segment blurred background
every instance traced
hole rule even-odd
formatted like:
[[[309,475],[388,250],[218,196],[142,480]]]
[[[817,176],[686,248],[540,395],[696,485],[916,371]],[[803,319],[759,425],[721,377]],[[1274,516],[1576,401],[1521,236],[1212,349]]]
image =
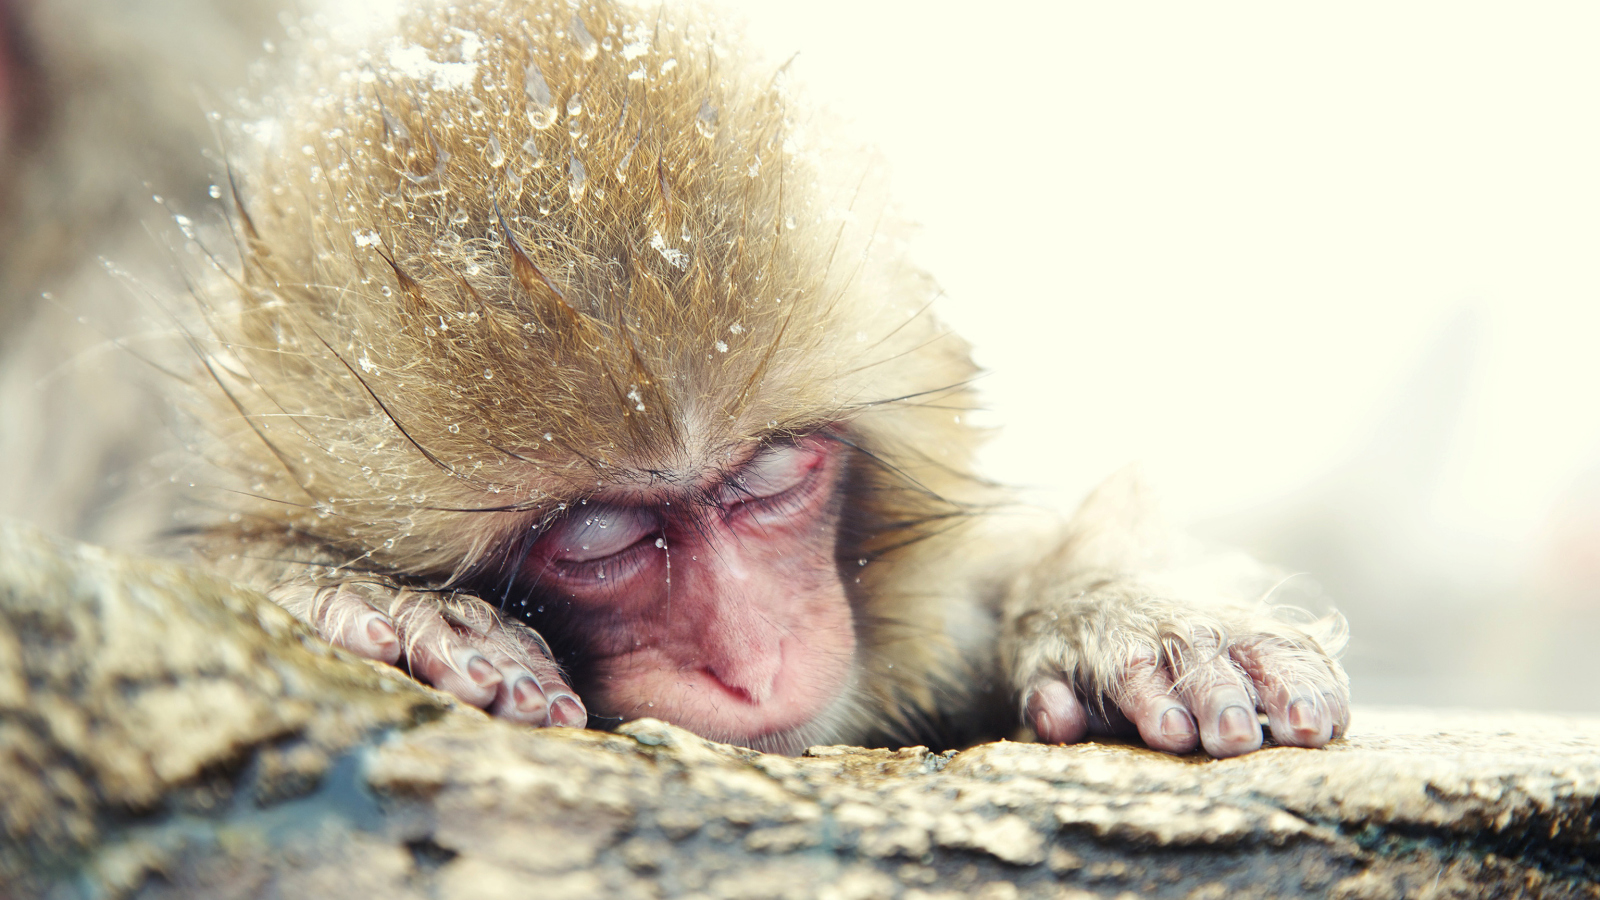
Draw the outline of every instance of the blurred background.
[[[902,214],[919,225],[913,250],[947,290],[941,313],[975,344],[996,437],[984,457],[989,473],[1067,511],[1101,478],[1138,459],[1191,530],[1306,575],[1349,616],[1353,638],[1346,659],[1358,702],[1600,711],[1600,79],[1600,8],[1590,4],[1350,3],[1314,8],[1262,2],[1113,4],[743,0],[748,35],[775,63],[794,55],[797,80],[890,158]],[[149,194],[182,211],[205,205],[211,169],[178,164],[212,142],[203,117],[243,81],[247,61],[280,31],[272,0],[18,0],[55,113],[40,116],[30,146],[48,148],[70,127],[123,148],[115,163],[50,163],[41,150],[8,150],[61,182],[9,190],[7,227],[31,235],[40,219],[73,236],[51,267],[8,249],[0,314],[0,461],[13,476],[0,485],[0,511],[112,543],[155,502],[131,472],[159,451],[139,422],[161,417],[125,385],[103,335],[157,326],[129,316],[129,278],[109,279],[98,255],[146,279],[169,277],[142,223],[171,219]],[[346,0],[339,14],[359,21],[381,2]]]
[[[799,77],[886,151],[904,212],[920,226],[915,251],[949,293],[942,313],[975,344],[998,434],[987,454],[988,471],[1069,510],[1100,477],[1140,459],[1178,517],[1202,536],[1244,548],[1317,581],[1352,623],[1346,662],[1358,701],[1600,711],[1600,53],[1600,7],[1581,3],[1040,3],[976,4],[747,0],[752,30],[780,60],[796,50]]]

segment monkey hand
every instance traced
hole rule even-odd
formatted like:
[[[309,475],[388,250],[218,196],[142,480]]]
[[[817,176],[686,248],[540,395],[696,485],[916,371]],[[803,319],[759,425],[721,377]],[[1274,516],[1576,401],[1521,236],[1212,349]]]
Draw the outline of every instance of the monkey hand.
[[[282,584],[268,592],[270,597],[317,631],[325,640],[359,656],[403,667],[419,680],[508,721],[536,726],[555,725],[583,727],[587,718],[585,708],[563,676],[542,637],[523,624],[502,618],[492,606],[471,595],[424,592],[364,582],[325,585],[299,581]]]
[[[1340,666],[1310,632],[1323,627],[1333,644],[1343,628],[1337,616],[1303,630],[1243,604],[1196,605],[1163,598],[1140,582],[1097,579],[1042,592],[1007,619],[1004,647],[1007,668],[1020,695],[1023,716],[1042,741],[1074,743],[1093,733],[1128,734],[1135,730],[1150,748],[1181,754],[1203,747],[1212,757],[1231,757],[1259,749],[1264,738],[1256,712],[1265,711],[1272,736],[1280,744],[1318,748],[1344,733],[1349,723],[1347,680]]]

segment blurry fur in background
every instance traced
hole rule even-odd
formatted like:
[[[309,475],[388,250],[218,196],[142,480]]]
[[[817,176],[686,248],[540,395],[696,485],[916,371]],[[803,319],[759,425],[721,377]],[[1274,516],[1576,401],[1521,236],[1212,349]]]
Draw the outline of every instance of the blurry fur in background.
[[[23,517],[58,532],[96,542],[138,547],[170,523],[170,491],[151,490],[151,481],[167,479],[151,463],[171,446],[170,414],[150,387],[155,370],[138,359],[140,345],[173,329],[143,293],[182,296],[170,242],[153,234],[171,221],[152,195],[179,211],[204,209],[216,167],[203,154],[217,144],[206,116],[239,89],[277,24],[283,0],[24,0],[0,6],[4,32],[0,37],[0,92],[10,134],[0,148],[0,467],[0,514]]]

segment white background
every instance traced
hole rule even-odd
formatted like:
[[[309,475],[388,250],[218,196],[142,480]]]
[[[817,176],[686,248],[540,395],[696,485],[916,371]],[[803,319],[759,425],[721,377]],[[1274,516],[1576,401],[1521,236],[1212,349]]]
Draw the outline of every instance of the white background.
[[[1593,686],[1600,653],[1600,490],[1592,484],[1600,449],[1600,8],[1591,4],[925,3],[746,0],[749,33],[778,62],[798,50],[798,77],[889,156],[902,209],[922,226],[914,247],[950,294],[942,313],[976,344],[988,402],[1005,429],[987,453],[988,470],[1009,481],[1043,487],[1043,501],[1069,508],[1098,478],[1141,459],[1182,519],[1292,566],[1306,565],[1349,614],[1356,634],[1349,657],[1358,699],[1600,709]]]

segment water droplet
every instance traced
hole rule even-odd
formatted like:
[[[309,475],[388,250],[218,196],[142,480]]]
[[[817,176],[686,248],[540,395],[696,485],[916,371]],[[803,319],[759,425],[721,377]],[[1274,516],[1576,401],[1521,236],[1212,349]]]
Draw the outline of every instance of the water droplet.
[[[393,297],[393,290],[387,285],[382,285],[380,288],[380,293],[385,297]]]
[[[574,204],[581,201],[585,193],[587,179],[586,170],[581,161],[575,155],[569,158],[569,197]]]
[[[550,431],[543,434],[543,439],[548,442],[553,441],[553,435]]]
[[[221,188],[217,185],[210,185],[208,189],[208,195],[214,199],[220,199],[222,195]]]
[[[714,137],[717,131],[718,110],[711,105],[709,101],[703,101],[695,120],[694,125],[698,133],[703,137],[709,139]]]
[[[584,61],[592,60],[599,53],[599,43],[588,30],[582,20],[574,13],[568,27],[568,31],[579,49],[579,57]]]
[[[533,136],[530,136],[522,145],[522,150],[532,159],[532,168],[538,168],[542,166],[544,161]]]
[[[491,369],[484,369],[483,376],[485,380],[493,380],[494,376]]]
[[[867,559],[863,558],[859,558],[857,562],[859,566],[863,567],[867,565]]]
[[[506,158],[497,134],[490,134],[485,151],[485,157],[488,164],[493,168],[500,168],[505,164]]]
[[[453,434],[459,433],[460,429],[459,424],[452,423],[447,425],[447,431]]]
[[[627,173],[627,169],[632,157],[640,142],[642,135],[636,137],[624,154],[618,163],[615,169],[615,176],[619,183],[626,183]]]
[[[793,230],[796,226],[796,219],[792,216],[785,216],[783,223],[786,230]]]
[[[541,130],[547,128],[555,122],[558,112],[552,101],[551,91],[537,63],[530,61],[525,71],[524,89],[529,101],[527,115],[533,128]]]
[[[581,115],[583,111],[581,92],[575,92],[568,100],[566,104],[566,111],[569,116],[575,117]]]
[[[659,536],[654,542],[654,546],[661,549],[666,549],[667,545],[665,539]]]

